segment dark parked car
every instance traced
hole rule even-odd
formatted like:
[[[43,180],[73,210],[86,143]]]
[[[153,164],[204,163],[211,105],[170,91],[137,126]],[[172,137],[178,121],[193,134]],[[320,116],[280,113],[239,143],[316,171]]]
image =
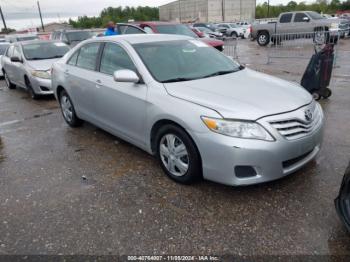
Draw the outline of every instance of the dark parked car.
[[[342,182],[340,191],[338,196],[335,201],[335,204],[337,212],[340,218],[345,225],[349,232],[350,232],[350,162],[349,165],[346,171]]]
[[[211,38],[199,38],[189,27],[189,26],[179,23],[163,22],[141,22],[137,24],[137,25],[148,33],[170,34],[182,35],[189,36],[194,38],[198,38],[198,39],[215,48],[219,50],[219,51],[223,51],[224,47],[224,42],[220,40],[216,40]]]

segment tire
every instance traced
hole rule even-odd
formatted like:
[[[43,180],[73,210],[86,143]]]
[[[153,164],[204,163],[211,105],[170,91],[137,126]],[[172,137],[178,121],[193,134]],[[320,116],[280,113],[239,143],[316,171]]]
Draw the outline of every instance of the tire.
[[[34,89],[32,87],[30,80],[27,78],[25,78],[25,82],[27,90],[29,95],[33,100],[37,100],[40,96],[39,95],[35,93]]]
[[[234,38],[237,38],[238,36],[239,35],[235,32],[232,32],[230,36]]]
[[[332,94],[332,93],[331,89],[327,88],[325,88],[325,89],[322,93],[322,97],[326,99],[328,99]]]
[[[15,89],[16,87],[16,85],[15,85],[10,81],[6,72],[4,70],[4,77],[6,85],[9,89]]]
[[[191,184],[199,180],[202,176],[201,160],[196,145],[188,134],[181,128],[175,125],[170,124],[161,127],[158,131],[155,137],[156,149],[156,156],[164,172],[166,173],[168,177],[177,182],[183,184]],[[177,153],[175,152],[181,150]]]
[[[312,92],[312,97],[317,101],[319,101],[321,99],[321,95],[319,93],[315,92],[313,94]]]
[[[264,31],[263,32],[259,32],[257,38],[257,42],[259,46],[266,46],[268,45],[270,41],[270,37],[268,32]]]
[[[75,111],[74,106],[68,94],[65,90],[62,90],[60,93],[59,98],[59,102],[61,109],[63,117],[67,123],[70,127],[78,127],[82,125],[83,123],[83,121],[77,116]]]

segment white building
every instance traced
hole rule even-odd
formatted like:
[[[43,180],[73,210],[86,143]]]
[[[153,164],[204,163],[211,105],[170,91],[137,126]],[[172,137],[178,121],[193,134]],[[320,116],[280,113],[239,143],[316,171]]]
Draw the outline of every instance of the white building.
[[[160,19],[162,21],[170,21],[193,22],[193,21],[202,22],[241,21],[250,21],[254,20],[255,16],[256,0],[178,0],[159,7]]]

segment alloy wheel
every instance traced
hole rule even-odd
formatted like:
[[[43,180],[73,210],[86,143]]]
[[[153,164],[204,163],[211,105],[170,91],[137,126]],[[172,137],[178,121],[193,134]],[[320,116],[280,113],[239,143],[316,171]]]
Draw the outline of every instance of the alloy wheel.
[[[65,118],[68,122],[72,122],[73,116],[73,108],[70,100],[67,95],[63,95],[61,98],[61,106],[63,114]]]

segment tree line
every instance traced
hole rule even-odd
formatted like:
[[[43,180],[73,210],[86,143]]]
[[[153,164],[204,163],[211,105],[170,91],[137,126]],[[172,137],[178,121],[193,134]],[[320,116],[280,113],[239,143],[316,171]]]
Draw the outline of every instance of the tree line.
[[[92,17],[82,16],[75,21],[70,19],[69,22],[74,28],[96,28],[105,27],[108,21],[123,22],[127,22],[131,19],[137,21],[155,21],[159,20],[159,9],[156,7],[140,7],[109,7],[102,10],[99,16]],[[339,11],[346,10],[350,10],[350,0],[343,1],[339,0],[316,0],[315,2],[309,4],[303,1],[299,3],[295,1],[291,1],[286,5],[270,5],[269,8],[267,2],[257,5],[256,10],[256,17],[257,19],[269,17],[277,17],[281,12],[296,11],[315,11],[319,13],[329,14],[333,14]]]
[[[337,0],[317,0],[314,2],[309,4],[303,1],[303,2],[298,3],[294,1],[290,1],[287,5],[273,5],[269,7],[267,2],[257,5],[256,10],[256,19],[271,17],[278,17],[280,13],[284,12],[295,11],[315,11],[319,13],[328,14],[334,14],[338,11],[350,10],[350,0],[343,1]]]
[[[156,7],[147,7],[149,6],[144,7],[138,6],[140,7],[130,7],[109,7],[102,10],[99,16],[91,17],[83,16],[79,17],[76,21],[70,19],[69,22],[73,27],[78,28],[96,28],[105,27],[109,21],[120,22],[127,22],[131,19],[137,21],[155,21],[159,20],[159,9]]]

